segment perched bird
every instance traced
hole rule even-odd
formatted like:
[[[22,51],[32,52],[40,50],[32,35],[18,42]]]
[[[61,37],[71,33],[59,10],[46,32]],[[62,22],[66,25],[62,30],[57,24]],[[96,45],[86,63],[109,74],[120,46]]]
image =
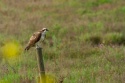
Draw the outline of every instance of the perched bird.
[[[43,29],[37,32],[36,32],[31,36],[29,41],[26,47],[25,46],[25,50],[28,50],[32,47],[36,45],[38,48],[38,44],[37,44],[40,39],[42,39],[42,42],[45,38],[46,36],[46,32],[49,30],[47,28],[43,28]]]

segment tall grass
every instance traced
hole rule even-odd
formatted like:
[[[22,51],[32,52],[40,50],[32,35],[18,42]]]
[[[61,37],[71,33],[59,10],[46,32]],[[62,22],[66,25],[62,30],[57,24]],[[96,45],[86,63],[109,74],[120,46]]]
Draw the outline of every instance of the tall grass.
[[[125,18],[124,20],[125,14],[124,16],[125,11],[124,0],[87,0],[89,1],[81,0],[64,0],[60,1],[56,0],[19,0],[21,1],[13,0],[1,0],[0,3],[0,47],[4,46],[7,41],[18,41],[20,45],[24,48],[26,45],[30,37],[34,32],[39,30],[45,27],[49,29],[49,31],[47,34],[46,39],[41,45],[43,49],[45,68],[47,75],[54,76],[57,80],[62,81],[65,83],[112,83],[110,82],[117,83],[125,83],[124,60],[125,59],[124,52],[124,46],[125,42],[124,29],[125,25],[124,24]],[[0,52],[0,83],[4,82],[15,83],[36,83],[38,74],[37,64],[36,57],[36,50],[33,46],[27,53],[22,50],[20,55],[14,62],[8,61],[8,65]],[[12,72],[14,68],[17,72]]]

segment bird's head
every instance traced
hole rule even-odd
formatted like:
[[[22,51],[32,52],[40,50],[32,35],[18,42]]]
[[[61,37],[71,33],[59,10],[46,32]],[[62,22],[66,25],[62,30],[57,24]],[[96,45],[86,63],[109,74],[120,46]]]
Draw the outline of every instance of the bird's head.
[[[46,28],[41,29],[43,30],[39,30],[42,32],[50,31]]]

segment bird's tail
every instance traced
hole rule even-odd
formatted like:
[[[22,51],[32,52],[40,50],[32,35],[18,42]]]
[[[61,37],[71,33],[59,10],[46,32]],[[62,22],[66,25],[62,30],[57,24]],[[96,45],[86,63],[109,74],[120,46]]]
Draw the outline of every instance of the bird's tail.
[[[31,48],[29,47],[31,46],[27,45],[24,50],[27,51]]]

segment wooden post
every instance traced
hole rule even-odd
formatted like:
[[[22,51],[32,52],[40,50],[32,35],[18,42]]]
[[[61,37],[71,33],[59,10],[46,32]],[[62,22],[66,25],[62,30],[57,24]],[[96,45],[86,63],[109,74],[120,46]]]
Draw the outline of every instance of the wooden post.
[[[37,49],[37,55],[38,53],[37,59],[38,65],[39,75],[40,75],[38,79],[40,82],[38,83],[46,83],[45,72],[43,59],[42,52],[42,48],[40,47],[35,48]]]

